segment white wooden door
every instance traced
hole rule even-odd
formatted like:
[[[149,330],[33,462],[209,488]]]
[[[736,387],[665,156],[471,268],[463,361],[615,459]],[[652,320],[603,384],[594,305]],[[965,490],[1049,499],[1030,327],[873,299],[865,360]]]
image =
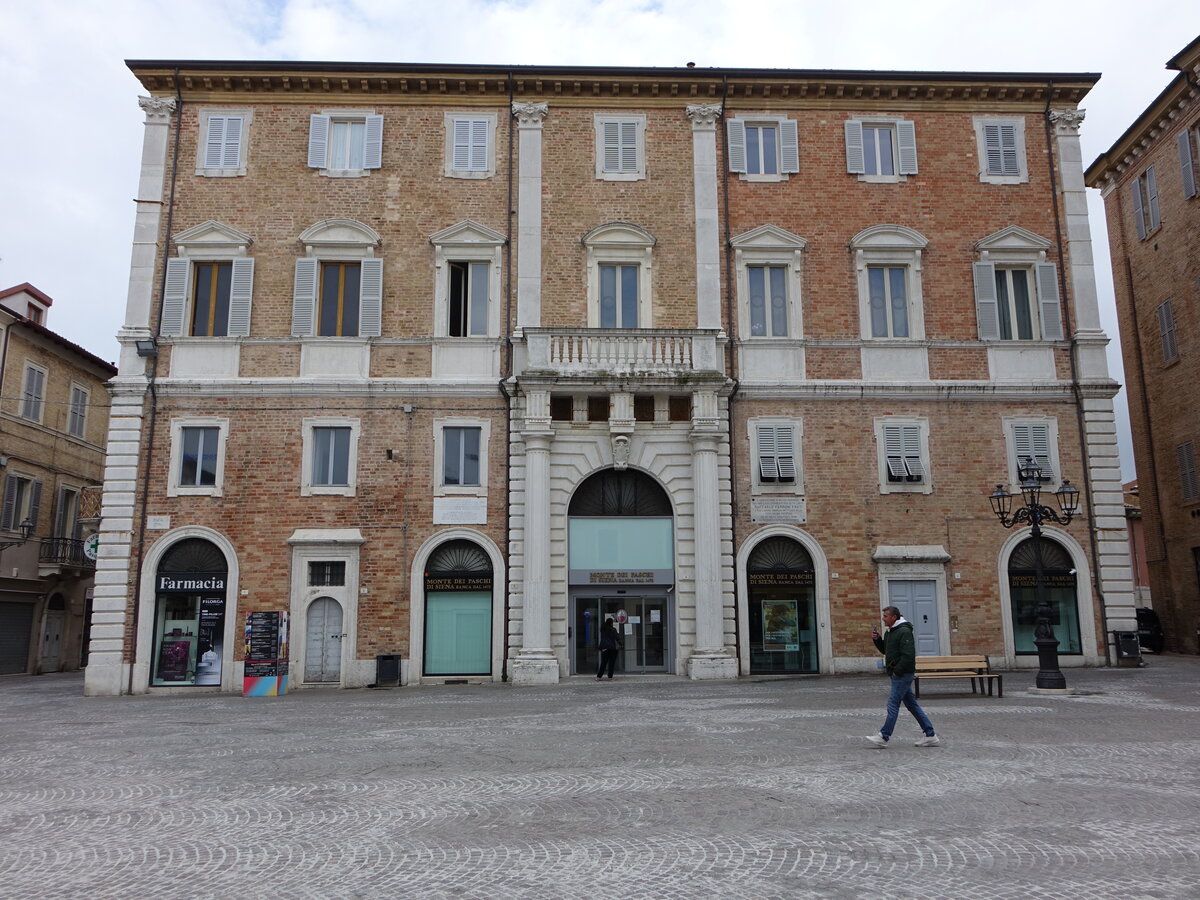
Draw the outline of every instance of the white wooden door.
[[[903,617],[913,624],[917,656],[940,656],[940,629],[937,615],[936,584],[931,580],[920,580],[906,581],[890,580],[888,584],[889,604],[899,608]]]
[[[320,597],[307,608],[304,682],[338,682],[340,678],[341,647],[344,636],[342,632],[343,614],[341,605],[331,597]]]
[[[45,618],[45,626],[40,664],[42,672],[54,672],[59,670],[62,639],[62,634],[65,624],[65,614],[61,611],[53,610],[47,612]]]

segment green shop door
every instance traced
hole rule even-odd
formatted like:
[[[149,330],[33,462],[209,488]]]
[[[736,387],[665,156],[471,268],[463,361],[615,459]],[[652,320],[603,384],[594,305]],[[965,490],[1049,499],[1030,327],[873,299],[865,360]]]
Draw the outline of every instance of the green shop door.
[[[476,675],[491,674],[491,592],[455,592],[427,592],[424,673],[428,675]]]

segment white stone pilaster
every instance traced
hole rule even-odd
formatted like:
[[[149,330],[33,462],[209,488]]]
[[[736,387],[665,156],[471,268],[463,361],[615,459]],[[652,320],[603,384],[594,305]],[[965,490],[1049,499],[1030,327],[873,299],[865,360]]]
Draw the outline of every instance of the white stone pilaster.
[[[695,227],[697,328],[722,329],[720,295],[720,250],[718,204],[718,181],[716,124],[722,112],[721,106],[714,104],[688,104],[685,112],[691,120],[693,132],[693,164]]]
[[[514,102],[511,109],[518,122],[518,150],[517,281],[517,314],[516,329],[519,333],[524,327],[538,327],[541,321],[542,181],[542,123],[549,110],[546,103]]]
[[[689,677],[694,680],[736,678],[738,674],[737,662],[725,644],[723,608],[720,501],[718,466],[720,432],[710,425],[697,423],[692,432],[695,545],[695,602],[696,646],[687,663]]]
[[[518,685],[558,683],[559,663],[551,647],[550,620],[550,446],[553,435],[549,414],[549,392],[532,390],[526,397],[526,415],[523,435],[525,444],[524,531],[524,564],[522,608],[522,645],[510,664],[513,683]]]

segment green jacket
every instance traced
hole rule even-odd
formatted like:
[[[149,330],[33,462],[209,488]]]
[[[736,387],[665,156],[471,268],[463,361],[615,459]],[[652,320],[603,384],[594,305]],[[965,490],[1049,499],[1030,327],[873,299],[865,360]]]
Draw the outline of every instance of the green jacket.
[[[885,654],[885,670],[889,675],[899,677],[915,673],[916,650],[912,624],[907,621],[902,621],[889,629],[883,637],[873,639],[877,649]]]

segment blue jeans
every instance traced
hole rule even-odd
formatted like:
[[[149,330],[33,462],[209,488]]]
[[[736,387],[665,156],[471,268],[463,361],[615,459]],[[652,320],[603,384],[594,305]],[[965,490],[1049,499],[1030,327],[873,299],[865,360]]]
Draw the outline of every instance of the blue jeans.
[[[883,738],[890,739],[895,727],[901,703],[914,717],[926,736],[932,736],[936,733],[930,720],[918,703],[912,690],[913,674],[902,676],[890,676],[891,688],[887,704],[887,716],[880,733]]]

